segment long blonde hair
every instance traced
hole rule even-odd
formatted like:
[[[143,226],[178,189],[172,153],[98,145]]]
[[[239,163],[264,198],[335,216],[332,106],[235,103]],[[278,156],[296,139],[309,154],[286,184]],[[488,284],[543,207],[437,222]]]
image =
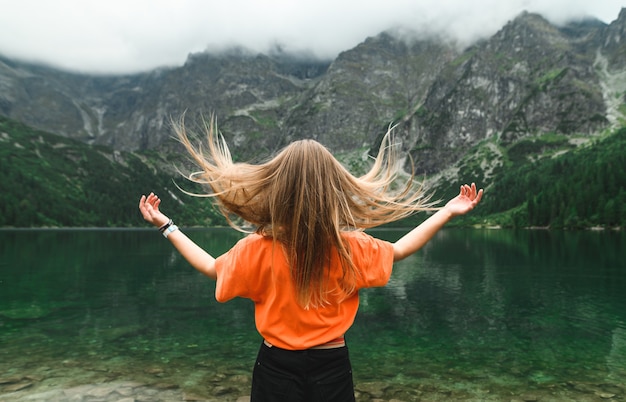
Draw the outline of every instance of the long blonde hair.
[[[189,179],[206,187],[208,193],[199,195],[215,198],[220,210],[234,228],[245,231],[244,226],[254,225],[257,232],[283,244],[287,252],[299,304],[306,308],[321,306],[328,303],[328,290],[325,285],[331,253],[337,250],[343,269],[343,291],[347,294],[354,292],[358,271],[351,260],[349,246],[342,240],[342,231],[370,228],[402,219],[418,211],[434,209],[421,184],[416,183],[412,174],[398,187],[399,148],[392,143],[391,127],[384,137],[377,156],[368,173],[358,178],[346,170],[326,148],[314,140],[302,140],[291,143],[271,159],[259,164],[234,163],[226,142],[216,129],[214,118],[204,125],[208,150],[192,144],[182,119],[174,125],[174,130],[200,170],[189,175]]]

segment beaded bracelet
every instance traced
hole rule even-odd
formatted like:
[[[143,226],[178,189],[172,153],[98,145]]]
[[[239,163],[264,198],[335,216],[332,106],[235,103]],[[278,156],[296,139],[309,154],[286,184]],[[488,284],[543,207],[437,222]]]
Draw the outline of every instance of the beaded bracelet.
[[[168,219],[170,220],[165,224],[158,228],[159,232],[162,233],[172,225],[173,225],[173,223],[172,219]]]

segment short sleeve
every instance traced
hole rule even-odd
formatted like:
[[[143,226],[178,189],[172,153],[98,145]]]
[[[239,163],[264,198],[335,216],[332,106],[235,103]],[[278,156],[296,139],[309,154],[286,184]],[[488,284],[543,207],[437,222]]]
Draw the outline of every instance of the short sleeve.
[[[348,236],[353,262],[362,275],[357,280],[357,288],[380,287],[386,285],[391,275],[393,266],[394,256],[393,245],[389,242],[375,238],[363,232],[353,232]]]
[[[251,288],[250,284],[259,283],[258,279],[259,271],[254,263],[254,257],[250,255],[252,249],[251,244],[255,239],[256,235],[251,235],[239,241],[227,252],[216,259],[215,265],[217,276],[215,295],[218,302],[225,302],[236,297],[241,297],[253,299],[255,291]]]

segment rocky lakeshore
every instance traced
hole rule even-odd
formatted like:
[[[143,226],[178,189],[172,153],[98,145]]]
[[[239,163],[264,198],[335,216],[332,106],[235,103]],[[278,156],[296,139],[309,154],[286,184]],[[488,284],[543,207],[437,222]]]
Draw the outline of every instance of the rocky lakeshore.
[[[59,402],[150,402],[203,401],[246,402],[250,401],[249,393],[250,381],[249,376],[241,374],[216,374],[213,381],[208,381],[202,388],[181,386],[164,376],[165,371],[158,368],[147,368],[140,376],[144,381],[114,379],[111,373],[101,373],[99,380],[93,374],[78,369],[72,377],[60,376],[48,368],[42,368],[33,375],[13,375],[0,377],[0,402],[30,402],[34,401]],[[382,382],[358,383],[356,387],[356,400],[361,402],[444,401],[475,401],[542,402],[571,401],[586,402],[618,401],[626,399],[626,387],[617,384],[603,383],[568,382],[561,384],[552,384],[527,390],[513,390],[501,385],[491,383],[487,378],[470,385],[450,379],[439,384],[426,382],[415,387],[403,387]],[[89,379],[96,382],[80,383]]]

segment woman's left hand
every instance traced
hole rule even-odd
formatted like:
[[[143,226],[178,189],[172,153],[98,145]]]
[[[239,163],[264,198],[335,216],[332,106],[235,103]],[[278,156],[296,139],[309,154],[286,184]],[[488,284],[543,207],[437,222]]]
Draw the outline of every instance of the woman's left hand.
[[[480,201],[483,194],[483,189],[477,190],[475,183],[472,183],[471,186],[466,184],[461,186],[459,195],[449,201],[444,208],[453,216],[462,215],[472,210]]]

